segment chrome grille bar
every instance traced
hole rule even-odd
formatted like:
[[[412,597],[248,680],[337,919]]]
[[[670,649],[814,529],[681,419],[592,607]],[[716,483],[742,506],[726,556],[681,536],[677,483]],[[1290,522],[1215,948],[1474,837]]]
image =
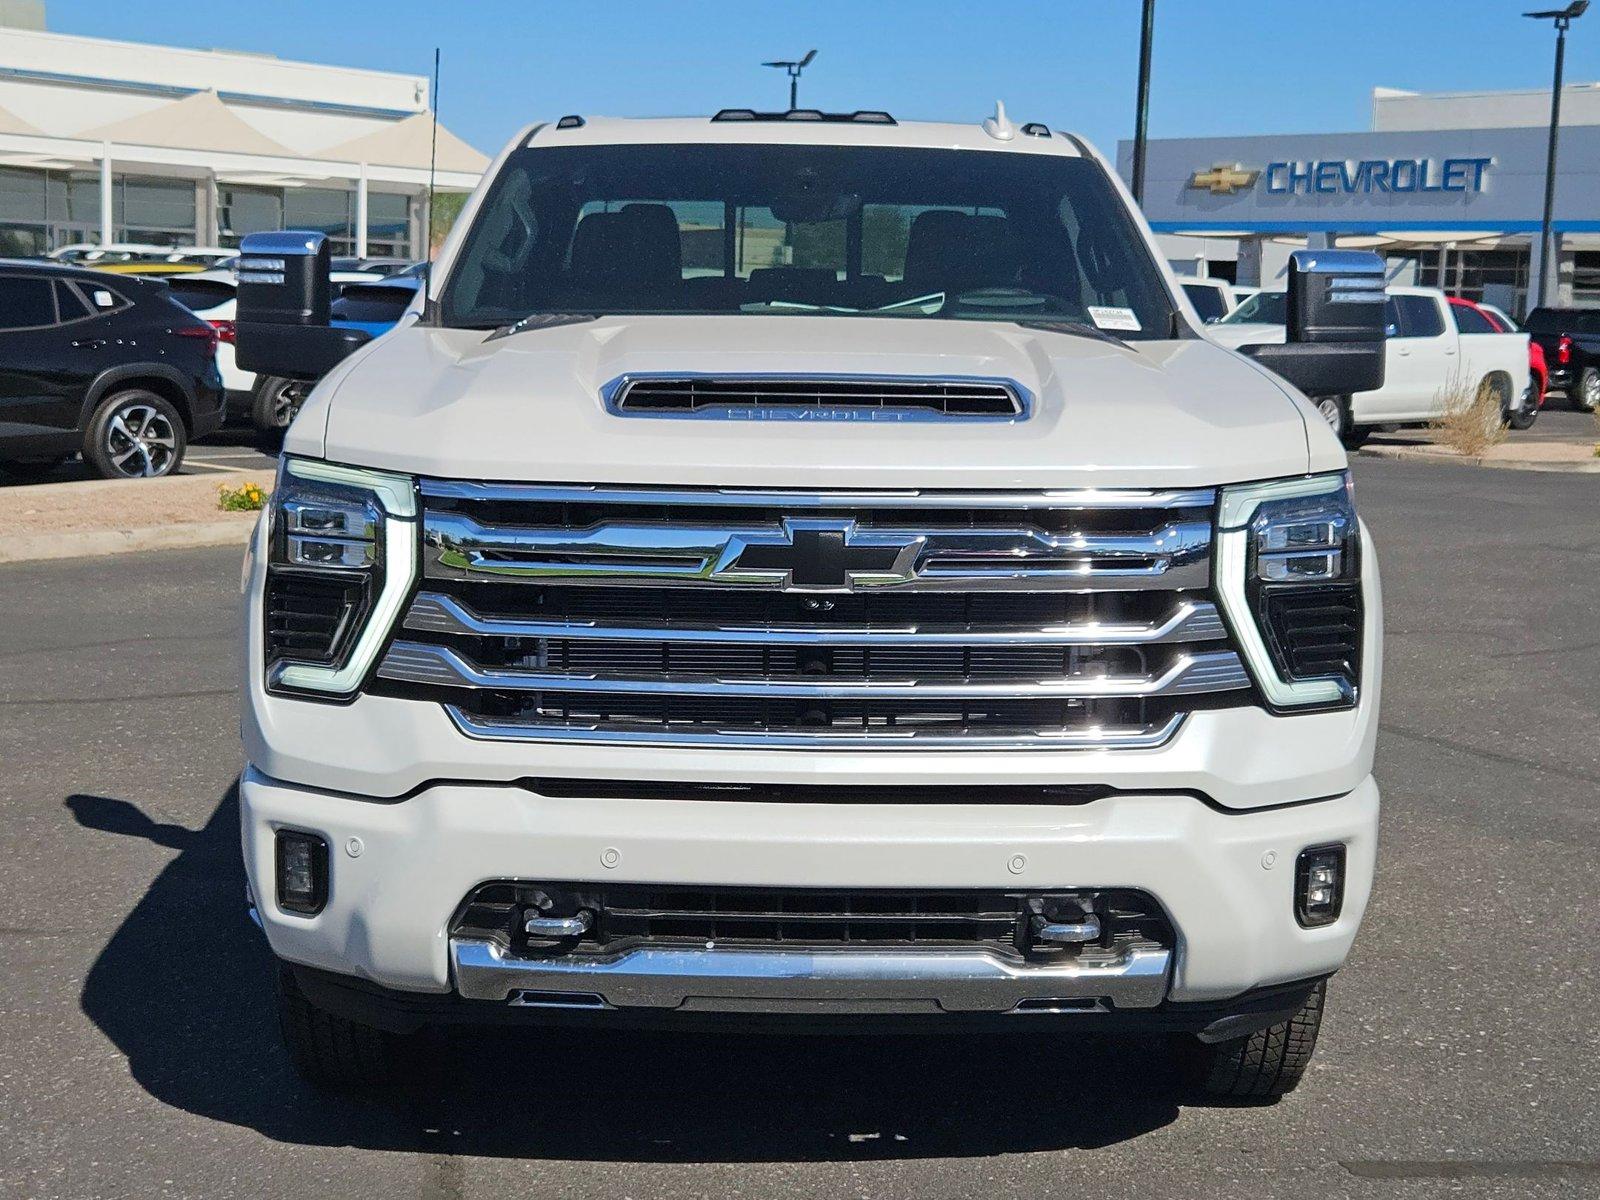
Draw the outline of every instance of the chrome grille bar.
[[[1076,511],[1140,509],[1210,509],[1215,501],[1215,489],[1077,489],[989,492],[957,490],[852,490],[800,491],[787,489],[721,488],[690,489],[571,484],[549,485],[432,479],[423,479],[418,486],[424,498],[480,502],[497,501],[516,503],[575,503],[711,507],[750,506],[792,510],[902,508],[1016,510],[1021,509],[1056,509]]]
[[[1067,728],[948,733],[910,727],[851,730],[820,728],[796,731],[758,728],[662,727],[622,722],[588,723],[532,718],[517,719],[481,717],[457,705],[446,705],[448,716],[465,735],[486,740],[531,740],[593,744],[646,744],[678,748],[836,749],[1033,750],[1064,749],[1152,749],[1164,745],[1179,729],[1184,717],[1175,714],[1156,724],[1126,726],[1087,725]]]
[[[379,668],[380,677],[424,685],[521,691],[792,699],[1078,699],[1167,696],[1246,687],[1250,681],[1238,655],[1229,650],[1181,655],[1163,674],[1142,676],[1085,676],[1055,679],[1021,679],[996,682],[955,682],[865,678],[833,678],[823,681],[783,678],[715,678],[688,674],[596,676],[478,666],[448,647],[424,643],[395,642]]]
[[[1173,589],[1206,585],[1211,529],[1209,520],[1171,521],[1148,533],[1054,534],[1033,526],[923,530],[785,519],[766,524],[679,524],[613,521],[583,528],[490,526],[458,513],[428,512],[423,537],[432,550],[424,569],[430,579],[477,575],[551,582],[565,579],[618,584],[653,583],[796,589],[791,571],[746,565],[753,551],[797,546],[801,531],[823,526],[837,530],[849,547],[883,551],[881,562],[850,574],[842,586],[807,590],[841,590],[909,586],[971,590],[1025,586],[1028,590],[1149,587]]]
[[[481,616],[468,605],[445,594],[427,591],[417,596],[404,620],[406,630],[451,635],[528,639],[567,639],[640,642],[828,646],[908,646],[941,645],[1071,646],[1173,643],[1213,640],[1226,635],[1217,607],[1209,601],[1181,601],[1163,620],[1147,622],[1077,622],[1046,626],[985,628],[852,626],[805,627],[776,625],[756,627],[712,626],[621,625],[567,620],[540,620]]]

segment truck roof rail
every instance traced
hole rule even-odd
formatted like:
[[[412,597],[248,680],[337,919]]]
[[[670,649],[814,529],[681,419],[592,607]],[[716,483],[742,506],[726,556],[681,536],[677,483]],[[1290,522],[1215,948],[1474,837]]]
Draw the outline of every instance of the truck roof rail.
[[[847,113],[829,113],[816,109],[794,109],[785,111],[765,112],[747,108],[724,108],[711,117],[712,122],[766,122],[801,121],[831,123],[854,123],[896,125],[896,120],[888,112],[880,110],[859,110]]]

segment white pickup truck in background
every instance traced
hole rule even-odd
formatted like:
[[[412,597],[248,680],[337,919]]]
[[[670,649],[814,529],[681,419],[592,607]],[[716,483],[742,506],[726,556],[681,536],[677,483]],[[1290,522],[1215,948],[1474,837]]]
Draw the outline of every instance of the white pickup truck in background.
[[[1374,426],[1424,423],[1441,417],[1452,402],[1470,401],[1482,389],[1490,389],[1506,419],[1536,401],[1530,387],[1527,333],[1460,333],[1452,307],[1441,290],[1415,287],[1388,287],[1386,313],[1387,332],[1385,384],[1381,389],[1345,397],[1322,397],[1314,403],[1347,447],[1359,444]],[[1205,328],[1208,336],[1231,349],[1285,340],[1283,292],[1260,292],[1220,321]]]

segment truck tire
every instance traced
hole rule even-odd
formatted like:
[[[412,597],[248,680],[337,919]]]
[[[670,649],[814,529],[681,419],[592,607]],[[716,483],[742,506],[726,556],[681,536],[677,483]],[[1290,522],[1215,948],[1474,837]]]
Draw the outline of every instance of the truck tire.
[[[1292,1091],[1299,1083],[1314,1053],[1322,1015],[1326,985],[1323,980],[1312,989],[1293,1018],[1250,1035],[1209,1045],[1195,1042],[1197,1049],[1192,1062],[1196,1081],[1209,1096],[1231,1099],[1271,1099]]]
[[[304,398],[303,385],[296,381],[279,377],[259,376],[252,390],[250,405],[251,425],[264,440],[281,440],[283,433],[296,415]]]
[[[1356,449],[1365,442],[1370,432],[1370,427],[1354,425],[1352,418],[1352,411],[1349,397],[1328,396],[1317,399],[1314,403],[1318,411],[1335,435],[1347,449]]]
[[[1314,403],[1317,410],[1334,434],[1342,440],[1350,426],[1350,412],[1347,400],[1343,397],[1325,396],[1317,399]]]
[[[1507,405],[1504,411],[1506,425],[1512,430],[1517,431],[1527,430],[1533,426],[1537,418],[1539,410],[1537,389],[1531,385],[1526,395],[1524,404],[1514,407],[1510,405],[1509,387],[1502,386]]]
[[[1575,410],[1582,412],[1594,412],[1600,405],[1600,369],[1593,367],[1585,367],[1577,384],[1568,394]]]
[[[279,963],[277,975],[277,996],[279,1024],[286,1050],[297,1073],[312,1085],[331,1090],[360,1090],[383,1086],[395,1080],[399,1040],[396,1035],[349,1020],[314,1005],[301,991],[289,966]]]
[[[187,429],[177,409],[165,398],[144,388],[132,388],[106,396],[93,411],[84,439],[83,456],[87,464],[100,476],[107,479],[160,477],[175,473],[183,460],[187,442]]]

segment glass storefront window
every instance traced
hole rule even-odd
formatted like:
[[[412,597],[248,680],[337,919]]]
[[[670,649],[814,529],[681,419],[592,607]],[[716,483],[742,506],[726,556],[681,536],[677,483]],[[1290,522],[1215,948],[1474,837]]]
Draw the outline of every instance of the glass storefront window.
[[[409,253],[410,235],[410,205],[408,196],[369,190],[367,219],[368,253],[372,256],[404,256]]]
[[[127,231],[123,238],[132,241],[194,241],[196,221],[196,186],[193,180],[119,176],[114,179],[113,210],[115,224]]]
[[[48,228],[42,225],[25,225],[0,222],[0,257],[35,257],[44,255],[51,248]]]
[[[101,212],[98,174],[89,172],[53,172],[46,172],[46,219],[51,222],[98,229]]]
[[[284,198],[282,190],[228,185],[221,185],[218,190],[219,244],[225,247],[237,247],[243,236],[254,232],[273,231],[284,228]]]
[[[1600,252],[1590,251],[1574,251],[1572,255],[1572,299],[1574,304],[1581,306],[1592,306],[1600,304]]]
[[[284,223],[286,228],[315,230],[327,233],[334,242],[333,254],[351,254],[353,245],[354,191],[310,188],[286,189],[284,197]]]
[[[70,243],[100,241],[100,178],[95,171],[63,171],[0,167],[0,255],[36,255]],[[218,243],[233,248],[248,233],[289,228],[317,229],[331,235],[334,255],[354,255],[356,198],[354,188],[274,188],[220,183],[217,189]],[[197,239],[196,181],[122,174],[114,175],[114,239],[168,245],[195,243]],[[411,251],[411,199],[404,194],[373,191],[368,196],[368,253],[374,256],[407,256]]]
[[[1497,248],[1493,249],[1420,250],[1410,254],[1388,256],[1391,262],[1408,260],[1415,264],[1416,285],[1440,288],[1450,295],[1477,301],[1489,301],[1517,314],[1526,310],[1529,283],[1529,250],[1525,248]],[[1440,269],[1441,252],[1445,255],[1442,279]]]

